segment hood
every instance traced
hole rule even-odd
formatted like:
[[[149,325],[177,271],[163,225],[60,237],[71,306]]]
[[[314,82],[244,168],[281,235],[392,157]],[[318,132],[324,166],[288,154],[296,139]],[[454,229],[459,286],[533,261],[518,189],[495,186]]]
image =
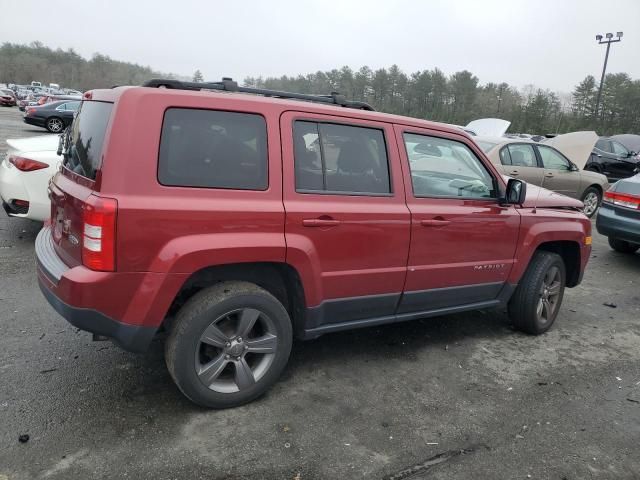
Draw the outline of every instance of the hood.
[[[482,136],[501,137],[505,134],[511,123],[511,122],[505,120],[494,118],[485,118],[472,121],[467,124],[465,128],[471,130],[477,134],[475,135]]]
[[[552,146],[558,150],[581,169],[583,169],[599,137],[594,131],[584,131],[582,132],[573,132],[556,136],[545,141],[543,143]]]
[[[10,148],[20,151],[25,152],[48,151],[57,151],[59,139],[58,135],[49,134],[51,135],[44,135],[33,137],[18,139],[8,139],[6,141]]]
[[[526,183],[527,189],[525,202],[522,207],[529,208],[533,208],[534,206],[542,208],[573,208],[581,210],[584,206],[582,202],[576,199],[542,188],[530,183]],[[506,183],[511,177],[502,175]]]
[[[527,190],[526,199],[523,207],[530,208],[536,207],[545,208],[574,208],[582,210],[584,206],[582,202],[576,199],[527,183]]]

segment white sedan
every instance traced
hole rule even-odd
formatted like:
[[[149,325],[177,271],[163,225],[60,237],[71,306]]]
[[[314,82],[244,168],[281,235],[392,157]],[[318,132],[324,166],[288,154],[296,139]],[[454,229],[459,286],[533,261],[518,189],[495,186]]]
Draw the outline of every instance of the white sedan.
[[[47,135],[20,139],[12,139],[6,140],[9,148],[5,158],[0,164],[0,199],[5,210],[9,216],[26,218],[37,221],[44,221],[50,217],[50,201],[48,195],[48,184],[50,179],[58,169],[62,158],[56,154],[59,140],[59,135]]]

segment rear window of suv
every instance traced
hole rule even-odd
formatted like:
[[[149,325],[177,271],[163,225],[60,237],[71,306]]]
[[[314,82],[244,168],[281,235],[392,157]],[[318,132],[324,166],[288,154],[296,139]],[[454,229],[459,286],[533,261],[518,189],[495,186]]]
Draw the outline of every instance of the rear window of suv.
[[[83,101],[71,127],[70,134],[69,148],[65,160],[65,166],[75,173],[90,179],[94,180],[101,163],[101,156],[104,139],[113,104],[104,102]]]
[[[198,187],[228,189],[255,190],[266,190],[268,183],[267,132],[265,119],[261,115],[212,110],[177,108],[170,108],[165,111],[159,154],[158,179],[161,184],[167,186]]]

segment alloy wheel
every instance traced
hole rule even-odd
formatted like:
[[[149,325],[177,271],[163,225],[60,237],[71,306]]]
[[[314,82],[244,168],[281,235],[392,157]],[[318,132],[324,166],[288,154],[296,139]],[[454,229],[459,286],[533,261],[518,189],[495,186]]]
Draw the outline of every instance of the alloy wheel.
[[[278,342],[275,324],[265,313],[253,308],[243,308],[226,313],[211,322],[201,335],[195,352],[195,368],[198,378],[207,388],[220,393],[233,393],[251,388],[267,373],[274,360]]]
[[[57,119],[53,118],[55,119],[50,119],[48,122],[48,127],[51,132],[56,133],[60,132],[63,128],[63,123],[61,120]]]
[[[545,324],[553,320],[556,311],[558,307],[558,302],[561,291],[562,281],[560,269],[556,266],[551,266],[545,275],[539,292],[540,296],[538,301],[536,314],[541,323]]]
[[[584,197],[583,202],[584,206],[583,211],[585,215],[589,216],[593,215],[598,207],[599,199],[598,195],[594,192],[590,192]]]

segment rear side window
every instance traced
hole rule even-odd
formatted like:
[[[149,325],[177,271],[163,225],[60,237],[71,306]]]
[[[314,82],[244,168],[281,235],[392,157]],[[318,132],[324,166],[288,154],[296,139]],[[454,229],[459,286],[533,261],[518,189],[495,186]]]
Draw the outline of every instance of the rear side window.
[[[268,183],[267,132],[265,119],[261,115],[211,110],[176,108],[168,108],[165,113],[163,124],[159,155],[158,179],[161,184],[168,186],[198,187],[228,189],[253,190],[266,190]]]
[[[83,101],[79,109],[77,115],[71,127],[68,152],[65,156],[65,166],[73,172],[92,180],[96,178],[96,172],[100,168],[103,144],[113,104],[104,102]]]
[[[388,161],[383,131],[378,129],[335,124],[295,121],[293,131],[296,180],[296,191],[317,191],[356,194],[387,194],[391,192]]]

